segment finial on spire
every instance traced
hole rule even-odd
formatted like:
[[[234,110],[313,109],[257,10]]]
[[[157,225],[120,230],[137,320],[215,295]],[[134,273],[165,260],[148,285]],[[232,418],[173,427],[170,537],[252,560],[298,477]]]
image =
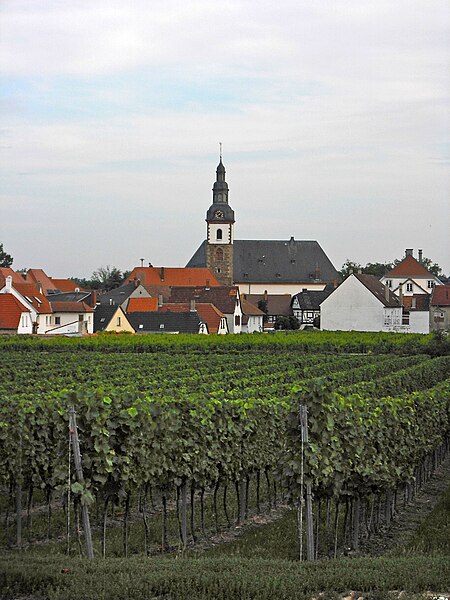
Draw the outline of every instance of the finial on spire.
[[[223,143],[219,142],[220,152],[220,161],[222,161],[222,144]]]

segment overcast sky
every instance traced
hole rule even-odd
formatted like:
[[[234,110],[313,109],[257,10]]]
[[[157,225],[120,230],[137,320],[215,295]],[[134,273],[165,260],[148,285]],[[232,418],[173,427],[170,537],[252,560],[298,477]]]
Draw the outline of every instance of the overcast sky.
[[[13,268],[43,268],[51,277],[88,276],[99,266],[111,265],[130,270],[142,258],[156,266],[184,266],[205,236],[205,213],[212,200],[212,189],[221,141],[232,206],[236,214],[236,239],[316,239],[338,269],[347,257],[361,263],[401,259],[406,248],[420,248],[450,274],[450,116],[450,2],[446,0],[221,0],[53,0],[2,0],[0,5],[1,141],[0,241],[14,258]]]

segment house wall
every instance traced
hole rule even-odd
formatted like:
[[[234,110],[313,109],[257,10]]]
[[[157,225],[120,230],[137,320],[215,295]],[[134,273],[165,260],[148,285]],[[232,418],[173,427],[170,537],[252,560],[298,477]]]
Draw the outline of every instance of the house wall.
[[[33,333],[32,328],[32,320],[31,313],[23,312],[19,321],[19,325],[17,330],[17,334],[31,334]]]
[[[446,306],[442,307],[432,306],[430,310],[430,331],[450,331],[450,307]]]
[[[263,316],[252,315],[248,317],[248,321],[246,325],[242,327],[242,332],[245,333],[261,332],[263,329]]]
[[[57,312],[50,315],[39,315],[38,322],[39,324],[37,333],[42,334],[57,335],[84,334],[93,334],[93,313],[57,313]],[[83,321],[79,322],[79,314],[83,314]],[[55,322],[59,316],[59,325]]]
[[[408,330],[412,333],[430,333],[429,311],[411,311],[409,317],[409,323],[410,329]]]
[[[307,284],[299,282],[299,283],[282,284],[260,283],[238,282],[234,283],[239,287],[239,293],[242,294],[265,294],[264,293],[277,295],[286,294],[293,296],[299,293],[304,289],[318,291],[322,291],[326,285],[325,283],[316,284],[312,283]]]
[[[428,281],[434,280],[434,285],[442,285],[442,282],[436,277],[430,274],[430,277],[405,277],[397,278],[383,277],[379,280],[384,284],[390,281],[391,282],[390,289],[394,291],[397,290],[395,293],[398,295],[398,286],[402,284],[402,291],[403,295],[420,294],[426,292],[430,294],[432,293],[433,289],[428,287]],[[406,284],[413,282],[413,291],[406,291]]]
[[[122,310],[119,307],[107,326],[103,331],[112,331],[119,332],[123,331],[132,333],[136,333],[135,332]],[[118,319],[120,316],[120,325],[118,325]]]
[[[362,331],[382,331],[384,328],[384,306],[355,276],[350,276],[321,303],[321,330],[336,330],[349,331],[353,330]]]

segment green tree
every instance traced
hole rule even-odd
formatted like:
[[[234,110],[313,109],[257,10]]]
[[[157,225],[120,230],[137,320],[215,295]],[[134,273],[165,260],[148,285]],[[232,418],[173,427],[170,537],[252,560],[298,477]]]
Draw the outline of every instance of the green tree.
[[[13,257],[5,251],[4,251],[2,242],[1,244],[0,242],[0,267],[9,267],[12,265],[13,261]]]
[[[91,282],[94,289],[102,289],[107,291],[115,288],[121,285],[123,281],[124,277],[120,269],[108,265],[105,267],[101,267],[93,272]]]
[[[344,278],[353,273],[357,273],[358,271],[362,269],[362,265],[359,263],[354,262],[349,259],[346,259],[340,270],[340,275]]]

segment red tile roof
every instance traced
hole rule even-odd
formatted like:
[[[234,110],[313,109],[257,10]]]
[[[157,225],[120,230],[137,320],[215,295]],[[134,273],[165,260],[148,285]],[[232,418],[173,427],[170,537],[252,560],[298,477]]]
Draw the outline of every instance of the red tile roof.
[[[55,288],[61,292],[75,292],[76,288],[81,292],[88,291],[80,287],[80,285],[70,279],[63,279],[49,278],[55,286]]]
[[[30,311],[24,306],[12,294],[4,293],[0,295],[0,330],[17,330],[22,313],[29,313]]]
[[[146,285],[182,286],[206,286],[211,287],[220,286],[219,282],[210,270],[205,268],[181,268],[153,267],[135,267],[128,278],[128,281],[139,280],[141,284]]]
[[[229,286],[207,287],[202,286],[194,287],[182,286],[172,288],[170,298],[171,302],[184,303],[194,300],[199,303],[210,303],[215,305],[223,314],[233,314],[236,307],[236,303],[239,301],[238,286]]]
[[[36,284],[38,286],[42,286],[43,293],[46,294],[50,290],[55,290],[57,289],[55,285],[42,269],[28,269],[26,276],[26,283]]]
[[[0,287],[4,286],[6,282],[6,278],[11,275],[13,284],[16,283],[24,283],[25,281],[21,274],[16,272],[12,269],[8,267],[4,267],[0,268]]]
[[[384,277],[394,278],[395,277],[423,277],[434,278],[434,275],[427,270],[424,266],[411,255],[408,255],[397,265],[391,271],[384,275]]]
[[[62,301],[50,301],[50,305],[53,313],[67,312],[70,313],[90,313],[94,312],[94,309],[83,302],[69,301],[68,302]]]
[[[36,286],[30,283],[14,283],[13,288],[19,292],[33,307],[38,313],[49,314],[51,313],[51,308],[49,302],[45,296],[39,292]]]
[[[434,287],[431,301],[431,305],[436,306],[450,306],[450,285],[438,285]]]
[[[225,316],[214,304],[208,303],[203,303],[195,302],[195,308],[202,322],[207,322],[209,333],[217,333],[220,325],[220,320]],[[159,309],[160,312],[167,312],[186,313],[191,312],[191,304],[190,303],[164,303]]]
[[[149,298],[146,297],[142,298],[130,298],[128,304],[126,313],[135,312],[154,312],[158,310],[158,298]]]
[[[264,316],[265,314],[264,312],[260,310],[257,306],[248,301],[247,299],[242,296],[241,297],[241,307],[242,311],[245,316]]]

